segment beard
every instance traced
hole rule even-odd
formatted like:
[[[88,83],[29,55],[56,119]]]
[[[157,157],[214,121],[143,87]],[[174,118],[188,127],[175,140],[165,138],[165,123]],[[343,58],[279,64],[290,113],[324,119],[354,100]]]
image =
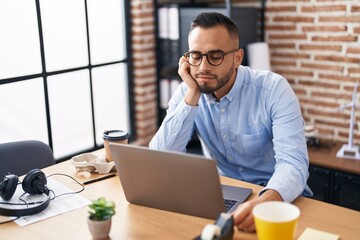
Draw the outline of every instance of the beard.
[[[203,93],[207,94],[212,93],[218,90],[224,86],[225,84],[229,82],[233,72],[233,67],[232,67],[221,77],[215,74],[211,74],[210,72],[201,72],[197,73],[193,76],[195,80],[200,77],[202,76],[206,76],[214,78],[213,79],[211,83],[200,83],[200,85],[198,81],[196,81],[199,87],[200,92]],[[212,84],[215,80],[216,84],[214,85]]]

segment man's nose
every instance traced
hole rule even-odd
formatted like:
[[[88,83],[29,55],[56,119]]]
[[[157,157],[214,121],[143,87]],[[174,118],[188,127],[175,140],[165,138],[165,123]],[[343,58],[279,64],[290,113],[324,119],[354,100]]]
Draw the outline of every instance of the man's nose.
[[[199,66],[199,69],[210,69],[211,65],[208,60],[207,56],[203,56],[202,60]]]

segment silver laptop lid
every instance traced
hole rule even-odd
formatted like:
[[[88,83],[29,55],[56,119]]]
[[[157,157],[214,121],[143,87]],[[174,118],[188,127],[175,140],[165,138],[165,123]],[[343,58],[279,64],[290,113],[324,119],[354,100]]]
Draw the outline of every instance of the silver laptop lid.
[[[122,185],[127,201],[134,204],[202,217],[216,219],[219,214],[225,211],[224,203],[220,181],[215,161],[199,155],[177,152],[152,150],[148,148],[130,145],[110,143],[110,148]]]

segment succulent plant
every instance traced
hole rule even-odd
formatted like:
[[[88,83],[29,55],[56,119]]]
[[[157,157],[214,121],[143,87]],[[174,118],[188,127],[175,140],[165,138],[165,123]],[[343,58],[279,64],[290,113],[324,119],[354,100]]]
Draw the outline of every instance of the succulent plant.
[[[112,217],[115,213],[115,203],[112,201],[105,199],[107,198],[101,197],[96,200],[92,201],[93,202],[89,205],[90,211],[88,211],[90,215],[89,218],[92,220],[100,221],[108,219]]]

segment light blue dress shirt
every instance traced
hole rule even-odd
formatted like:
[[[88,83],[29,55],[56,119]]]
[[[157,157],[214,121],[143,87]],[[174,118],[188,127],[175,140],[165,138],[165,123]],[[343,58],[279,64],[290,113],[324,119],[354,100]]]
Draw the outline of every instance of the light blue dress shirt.
[[[178,88],[169,102],[169,108],[161,126],[151,141],[149,147],[154,149],[165,150],[186,151],[186,146],[195,129],[199,137],[205,156],[216,160],[220,174],[229,177],[265,186],[261,193],[268,189],[273,189],[280,193],[285,202],[290,202],[300,195],[310,196],[312,193],[306,184],[309,175],[308,170],[309,161],[304,131],[304,121],[301,114],[299,103],[295,94],[285,78],[272,72],[252,70],[248,67],[240,66],[233,86],[229,93],[217,102],[211,94],[201,94],[198,106],[190,106],[183,100],[188,87],[183,82]]]

